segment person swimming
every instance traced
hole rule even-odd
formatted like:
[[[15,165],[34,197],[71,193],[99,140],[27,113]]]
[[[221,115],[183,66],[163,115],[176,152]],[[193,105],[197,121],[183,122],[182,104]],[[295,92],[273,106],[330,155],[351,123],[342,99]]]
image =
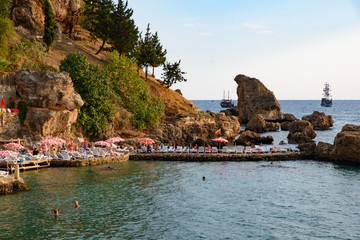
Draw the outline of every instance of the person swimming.
[[[205,181],[205,176],[204,177],[203,175],[202,180]]]
[[[58,209],[54,209],[53,212],[54,217],[55,216],[59,216],[59,214]]]
[[[75,208],[80,208],[80,206],[78,202],[79,201],[75,201]]]

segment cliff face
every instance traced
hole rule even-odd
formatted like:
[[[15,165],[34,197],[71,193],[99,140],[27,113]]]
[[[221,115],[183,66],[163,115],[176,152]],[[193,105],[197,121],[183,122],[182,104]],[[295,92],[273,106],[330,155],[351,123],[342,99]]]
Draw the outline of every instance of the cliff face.
[[[268,89],[259,80],[255,78],[251,78],[244,75],[237,75],[234,80],[238,84],[237,91],[238,99],[239,121],[242,123],[247,123],[251,119],[253,115],[258,114],[262,115],[265,120],[281,120],[284,118],[282,112],[281,114],[280,106],[274,94]]]
[[[13,4],[13,8],[11,9],[10,16],[16,26],[21,26],[25,28],[33,35],[43,35],[44,25],[44,18],[43,4],[41,0],[14,0]],[[52,0],[50,2],[52,6],[56,21],[61,25],[62,32],[71,32],[73,27],[80,22],[82,0]]]
[[[30,136],[34,136],[34,139],[39,139],[47,137],[61,137],[67,139],[72,138],[71,125],[76,122],[78,109],[83,105],[83,102],[80,95],[75,92],[74,90],[72,81],[68,74],[63,72],[50,72],[46,71],[42,72],[36,72],[28,70],[20,70],[15,76],[15,80],[17,87],[17,92],[20,97],[20,100],[26,103],[28,107],[26,118],[24,122],[23,133]]]

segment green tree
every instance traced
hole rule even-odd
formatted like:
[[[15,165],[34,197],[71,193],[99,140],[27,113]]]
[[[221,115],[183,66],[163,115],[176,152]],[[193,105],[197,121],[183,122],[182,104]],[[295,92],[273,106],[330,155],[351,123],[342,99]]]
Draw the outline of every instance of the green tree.
[[[8,52],[9,48],[8,45],[9,39],[11,39],[14,34],[14,28],[12,23],[10,19],[9,18],[9,14],[8,10],[10,6],[10,0],[0,0],[0,61],[2,58],[4,59],[8,56]],[[5,61],[5,65],[7,65],[5,60],[1,61]]]
[[[55,18],[54,15],[51,4],[50,4],[49,0],[44,0],[44,7],[45,23],[44,34],[43,38],[44,42],[47,46],[47,50],[49,50],[52,44],[55,39],[55,35],[57,28],[57,24],[54,18]]]
[[[164,63],[162,77],[164,84],[165,84],[169,87],[171,87],[174,83],[178,82],[182,82],[182,81],[186,82],[188,80],[183,77],[183,75],[187,73],[186,72],[182,72],[180,68],[181,59],[177,62],[175,62],[172,64],[168,62]]]
[[[137,28],[133,19],[131,19],[133,14],[133,10],[128,8],[128,2],[123,3],[123,1],[119,0],[118,4],[115,10],[111,15],[111,20],[113,25],[110,31],[110,42],[112,45],[113,49],[117,50],[120,55],[124,54],[127,55],[134,50],[137,41],[139,36],[139,32]]]
[[[143,39],[140,33],[140,39],[136,48],[133,54],[133,56],[136,60],[138,66],[145,67],[146,80],[147,78],[148,72],[148,68],[151,67],[157,67],[164,63],[166,59],[165,56],[167,52],[166,51],[166,50],[163,51],[156,31],[155,35],[152,35],[150,31],[150,24],[148,24],[148,25]]]
[[[111,32],[114,26],[113,20],[111,16],[115,9],[115,6],[111,0],[84,0],[85,5],[83,9],[83,18],[81,22],[81,25],[90,31],[91,36],[94,38],[98,38],[102,40],[102,44],[96,54],[98,54],[103,50],[109,50],[104,47],[106,43],[110,41]]]

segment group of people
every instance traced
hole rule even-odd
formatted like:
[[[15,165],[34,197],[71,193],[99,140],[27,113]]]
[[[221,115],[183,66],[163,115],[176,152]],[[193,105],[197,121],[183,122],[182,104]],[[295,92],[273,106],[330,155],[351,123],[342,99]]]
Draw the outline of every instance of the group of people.
[[[54,209],[53,211],[53,215],[56,216],[63,215],[61,214],[60,214],[58,209]],[[73,202],[75,203],[74,207],[76,208],[80,208],[80,206],[78,202],[78,201]]]

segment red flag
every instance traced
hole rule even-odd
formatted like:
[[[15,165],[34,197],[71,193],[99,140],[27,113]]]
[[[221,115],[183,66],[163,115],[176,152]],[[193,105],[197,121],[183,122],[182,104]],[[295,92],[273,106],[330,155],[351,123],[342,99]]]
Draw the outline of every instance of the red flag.
[[[1,104],[1,108],[5,108],[5,102],[2,96]]]

